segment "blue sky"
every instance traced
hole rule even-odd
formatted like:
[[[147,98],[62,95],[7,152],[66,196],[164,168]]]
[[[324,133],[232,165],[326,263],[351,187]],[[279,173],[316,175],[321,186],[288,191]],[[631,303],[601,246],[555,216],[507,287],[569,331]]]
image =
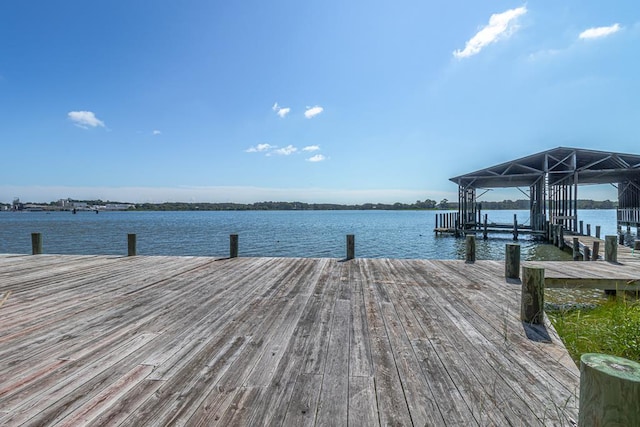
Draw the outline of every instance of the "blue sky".
[[[177,201],[252,202],[265,200],[351,203],[457,199],[451,177],[558,146],[566,146],[634,153],[640,153],[640,6],[634,1],[459,1],[272,1],[221,2],[217,1],[6,1],[0,3],[0,141],[3,161],[0,170],[0,200],[50,201],[68,197],[141,202]],[[484,198],[505,199],[499,192]]]

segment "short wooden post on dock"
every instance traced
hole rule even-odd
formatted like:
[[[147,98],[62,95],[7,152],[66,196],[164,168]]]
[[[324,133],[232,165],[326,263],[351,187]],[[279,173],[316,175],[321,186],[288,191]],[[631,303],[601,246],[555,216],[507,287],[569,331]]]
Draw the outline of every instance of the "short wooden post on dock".
[[[596,230],[595,228],[596,235],[594,236],[598,239],[600,239],[601,233],[601,227],[600,225],[596,225]]]
[[[621,233],[618,235],[619,243],[620,245],[624,245],[625,243],[625,235]]]
[[[522,267],[522,281],[521,304],[521,320],[528,323],[537,324],[542,324],[544,320],[544,268],[534,267]]]
[[[137,235],[132,233],[127,234],[128,252],[128,256],[136,256],[137,254]]]
[[[514,214],[513,231],[513,240],[517,241],[518,239],[518,229],[517,218],[517,214]]]
[[[586,234],[589,236],[591,236],[591,224],[587,224],[586,227]]]
[[[591,258],[591,249],[587,246],[585,245],[583,249],[584,253],[583,258],[584,261],[589,261]]]
[[[505,251],[505,278],[518,279],[520,278],[520,255],[521,253],[519,244],[507,243]]]
[[[579,413],[578,426],[602,426],[606,425],[627,426],[640,426],[640,374],[640,363],[622,358],[617,356],[592,353],[586,353],[581,356],[580,365],[580,382]]]
[[[42,237],[41,233],[31,233],[32,250],[32,254],[34,255],[38,255],[43,253],[43,244]]]
[[[573,258],[574,262],[580,259],[580,251],[579,238],[577,237],[573,237],[572,242]]]
[[[612,262],[617,262],[617,236],[613,235],[606,235],[605,238],[605,261]]]
[[[352,234],[348,234],[346,237],[346,260],[350,260],[355,258],[355,236]]]
[[[558,244],[558,246],[561,250],[562,249],[564,248],[564,226],[562,225],[559,226]]]
[[[593,244],[593,248],[591,256],[591,260],[593,261],[597,261],[599,257],[599,248],[600,242],[598,241],[594,241]]]
[[[584,228],[584,224],[583,220],[580,220],[579,223],[579,234],[582,235],[583,235]]]
[[[229,258],[234,258],[238,257],[239,249],[239,239],[238,234],[230,234],[230,253]]]
[[[634,243],[633,249],[633,253],[637,252],[635,251],[640,251],[640,240],[635,240]]]
[[[476,261],[476,236],[473,234],[467,234],[465,240],[465,262],[472,263]]]

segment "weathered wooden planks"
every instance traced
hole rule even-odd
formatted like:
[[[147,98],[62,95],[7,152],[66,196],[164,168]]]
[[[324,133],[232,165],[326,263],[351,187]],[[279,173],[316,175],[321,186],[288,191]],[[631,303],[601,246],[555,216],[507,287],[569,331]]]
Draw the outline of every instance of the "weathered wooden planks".
[[[559,425],[577,417],[576,395],[579,373],[549,324],[550,342],[531,341],[519,319],[519,287],[505,281],[503,263],[450,261],[290,259],[276,258],[137,257],[47,256],[0,256],[0,295],[13,291],[0,310],[0,424],[5,425],[308,425]]]

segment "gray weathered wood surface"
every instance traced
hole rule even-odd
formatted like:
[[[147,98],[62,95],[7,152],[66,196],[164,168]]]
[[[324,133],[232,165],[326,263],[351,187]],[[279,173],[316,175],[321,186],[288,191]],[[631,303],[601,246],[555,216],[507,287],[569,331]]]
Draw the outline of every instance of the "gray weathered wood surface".
[[[329,259],[242,258],[218,260],[202,257],[26,256],[1,255],[0,260],[0,295],[12,292],[0,310],[0,425],[188,425],[199,426],[224,425],[415,425],[517,425],[568,425],[577,418],[579,372],[551,326],[528,326],[519,320],[520,284],[506,282],[503,262],[425,261],[418,260],[360,259],[345,262]]]

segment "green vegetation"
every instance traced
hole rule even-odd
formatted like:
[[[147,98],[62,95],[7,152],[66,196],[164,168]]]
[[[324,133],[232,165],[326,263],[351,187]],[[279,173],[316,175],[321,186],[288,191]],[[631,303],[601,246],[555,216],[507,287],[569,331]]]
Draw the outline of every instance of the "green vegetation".
[[[547,310],[547,314],[564,343],[574,361],[579,365],[581,355],[585,353],[600,353],[618,356],[640,362],[640,301],[634,299],[630,300],[621,296],[591,307],[587,306],[569,309]]]

